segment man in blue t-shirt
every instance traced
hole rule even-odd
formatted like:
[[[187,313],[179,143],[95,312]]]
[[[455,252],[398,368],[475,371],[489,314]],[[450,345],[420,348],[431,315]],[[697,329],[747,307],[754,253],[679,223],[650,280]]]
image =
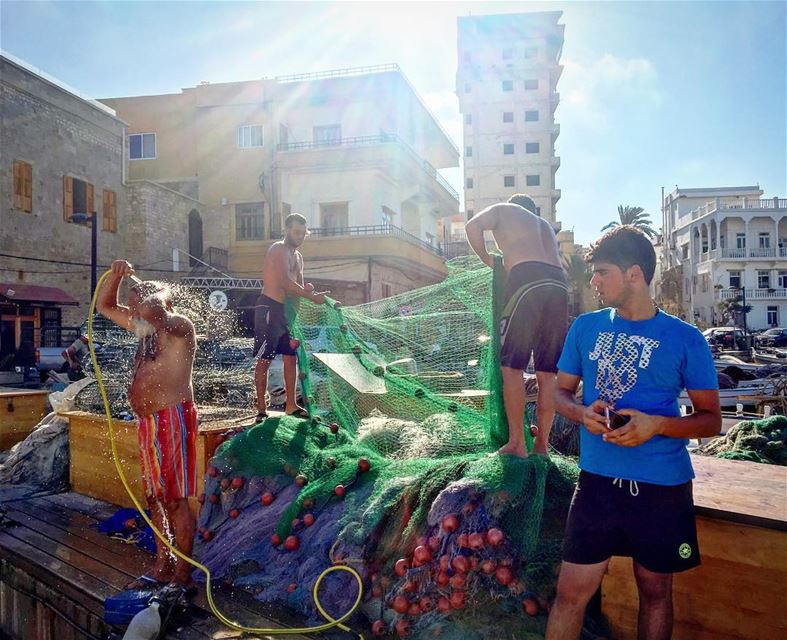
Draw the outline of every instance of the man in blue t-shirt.
[[[686,446],[688,439],[718,435],[721,424],[717,378],[709,348],[698,329],[656,308],[648,292],[657,259],[651,242],[635,227],[624,225],[609,231],[593,245],[586,259],[593,267],[592,285],[608,308],[582,315],[573,322],[558,364],[556,403],[558,413],[581,424],[580,463],[581,471],[567,521],[557,597],[549,617],[546,640],[576,640],[579,636],[587,603],[599,587],[612,555],[631,557],[639,595],[639,640],[668,640],[672,630],[672,574],[700,564],[692,496],[693,471]],[[695,411],[687,417],[680,417],[678,396],[686,388]],[[581,405],[575,396],[580,380],[584,385]]]

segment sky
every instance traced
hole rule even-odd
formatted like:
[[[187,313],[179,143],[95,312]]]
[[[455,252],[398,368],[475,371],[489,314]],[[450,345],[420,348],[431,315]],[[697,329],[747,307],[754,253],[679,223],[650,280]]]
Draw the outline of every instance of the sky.
[[[656,229],[661,226],[661,189],[760,184],[765,197],[787,197],[786,56],[787,15],[785,2],[156,2],[22,2],[0,1],[0,47],[86,94],[101,97],[173,93],[204,81],[217,83],[357,66],[398,63],[456,145],[462,149],[462,124],[454,88],[457,65],[456,24],[457,16],[547,10],[564,12],[565,41],[561,62],[565,68],[558,85],[561,100],[554,117],[561,127],[555,150],[561,161],[555,186],[563,191],[556,214],[564,229],[574,229],[576,241],[586,245],[597,237],[602,226],[617,216],[617,205],[641,206],[652,216]],[[461,167],[442,171],[457,191],[463,192]]]

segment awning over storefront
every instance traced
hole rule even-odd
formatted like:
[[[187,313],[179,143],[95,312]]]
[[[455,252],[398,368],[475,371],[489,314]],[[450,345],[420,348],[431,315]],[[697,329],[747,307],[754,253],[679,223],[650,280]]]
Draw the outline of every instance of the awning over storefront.
[[[61,289],[53,287],[15,283],[0,283],[0,303],[16,302],[63,305],[79,305],[79,302]]]

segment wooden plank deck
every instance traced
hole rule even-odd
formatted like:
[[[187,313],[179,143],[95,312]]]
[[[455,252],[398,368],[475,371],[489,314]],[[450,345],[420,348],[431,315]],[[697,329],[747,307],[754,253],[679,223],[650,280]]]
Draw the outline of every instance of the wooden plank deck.
[[[89,636],[71,626],[64,618],[96,637],[106,637],[111,629],[103,621],[103,600],[117,593],[133,578],[142,573],[152,557],[137,547],[110,538],[98,532],[93,526],[113,514],[117,507],[76,493],[66,493],[22,499],[0,499],[0,638],[5,634],[16,640],[80,640]],[[290,612],[259,603],[245,592],[235,592],[220,585],[214,587],[214,598],[225,615],[251,626],[274,628],[302,626]],[[241,634],[228,630],[210,614],[203,586],[189,610],[190,623],[185,627],[169,633],[166,638],[174,640],[204,640],[208,638],[240,638]],[[304,640],[315,636],[292,635],[288,637]],[[328,635],[337,638],[348,636],[336,633]]]
[[[691,456],[695,471],[694,498],[702,564],[694,570],[675,575],[673,591],[675,621],[674,638],[682,640],[761,640],[765,638],[787,637],[787,474],[786,467],[697,456]],[[612,558],[603,587],[603,611],[608,615],[614,638],[636,638],[638,599],[629,558]]]

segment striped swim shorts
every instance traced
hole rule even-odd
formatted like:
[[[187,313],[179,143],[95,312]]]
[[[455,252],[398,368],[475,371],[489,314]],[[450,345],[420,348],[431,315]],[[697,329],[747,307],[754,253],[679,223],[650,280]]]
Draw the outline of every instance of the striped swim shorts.
[[[138,432],[143,480],[146,496],[161,499],[168,502],[183,498],[196,496],[197,488],[196,457],[197,413],[194,403],[189,400],[174,406],[160,410],[153,414],[138,418],[139,427]]]

